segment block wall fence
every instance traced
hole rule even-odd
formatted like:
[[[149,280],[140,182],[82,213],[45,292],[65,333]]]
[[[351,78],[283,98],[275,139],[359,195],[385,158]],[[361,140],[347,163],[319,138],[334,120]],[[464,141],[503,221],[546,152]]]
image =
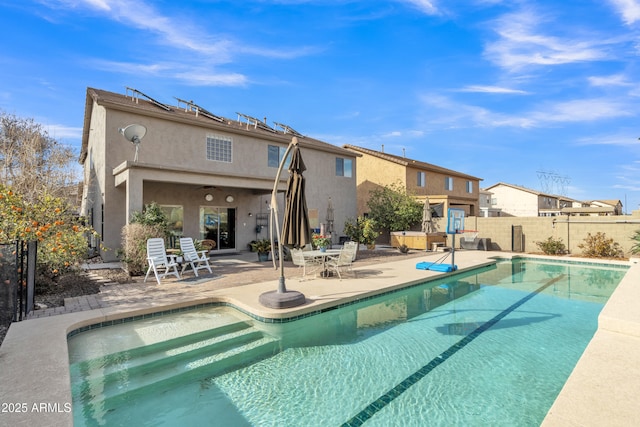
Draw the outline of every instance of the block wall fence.
[[[626,256],[630,255],[631,248],[635,242],[631,238],[640,227],[640,216],[578,216],[538,217],[465,217],[465,230],[478,230],[478,238],[491,238],[492,250],[512,251],[512,226],[522,226],[524,252],[540,252],[536,242],[545,240],[550,237],[561,239],[571,254],[578,255],[583,251],[577,246],[582,243],[590,232],[593,236],[598,232],[605,233],[607,238],[613,238],[615,242],[619,244]],[[446,218],[434,218],[433,223],[436,231],[446,231]],[[460,247],[459,241],[461,237],[456,237],[456,248]]]

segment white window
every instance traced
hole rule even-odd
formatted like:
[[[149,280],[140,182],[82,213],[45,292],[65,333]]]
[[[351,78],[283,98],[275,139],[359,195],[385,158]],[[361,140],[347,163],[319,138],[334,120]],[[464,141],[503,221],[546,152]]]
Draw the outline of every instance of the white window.
[[[352,177],[352,159],[336,158],[336,159],[336,176]]]
[[[420,187],[425,187],[426,183],[426,179],[425,172],[417,172],[417,186]]]
[[[473,193],[473,182],[471,181],[467,181],[466,184],[466,189],[467,193]]]
[[[445,180],[445,190],[449,191],[453,191],[453,178],[451,177],[446,177]]]
[[[232,161],[232,139],[229,137],[218,135],[207,135],[207,141],[206,150],[207,160],[217,161],[231,163]]]

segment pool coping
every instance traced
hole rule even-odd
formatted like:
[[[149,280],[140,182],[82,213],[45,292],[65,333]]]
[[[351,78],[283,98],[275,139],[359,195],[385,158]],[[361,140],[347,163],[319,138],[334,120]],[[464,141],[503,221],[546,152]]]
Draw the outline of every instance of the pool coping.
[[[162,310],[179,310],[196,304],[221,303],[234,306],[257,317],[280,319],[307,315],[316,311],[410,286],[429,279],[441,277],[443,273],[415,269],[417,258],[375,265],[376,274],[363,280],[335,280],[317,279],[296,283],[292,286],[306,295],[309,302],[302,307],[279,310],[259,306],[258,295],[277,288],[277,281],[262,282],[247,286],[203,292],[202,298],[175,298],[171,303],[152,301],[140,306],[117,306],[50,317],[33,319],[12,324],[0,349],[0,404],[14,404],[9,412],[0,412],[0,424],[25,425],[72,426],[73,422],[70,405],[71,399],[67,341],[68,334],[77,329],[101,322],[108,322],[134,316],[143,316]],[[618,335],[635,339],[640,350],[640,316],[632,311],[627,288],[632,288],[631,281],[640,278],[640,264],[607,261],[603,263],[632,266],[625,276],[621,297],[616,297],[622,282],[603,310],[599,322],[604,320],[605,330],[615,328]],[[455,253],[460,272],[496,262],[496,257],[507,258],[522,256],[527,258],[554,259],[558,258],[497,252],[463,251]],[[565,385],[561,393],[544,422],[554,426],[555,420],[562,420],[565,426],[572,418],[576,402],[572,395],[576,392]],[[640,291],[632,289],[635,301],[640,303]],[[365,276],[371,267],[354,268]],[[634,363],[640,367],[640,352],[636,350]],[[601,324],[588,348],[598,338],[602,328]],[[634,411],[635,400],[628,401],[629,411]],[[572,406],[563,405],[567,392]],[[26,410],[16,413],[16,408]],[[581,261],[572,257],[571,261]],[[584,354],[579,363],[583,363]],[[627,280],[632,271],[631,279]]]

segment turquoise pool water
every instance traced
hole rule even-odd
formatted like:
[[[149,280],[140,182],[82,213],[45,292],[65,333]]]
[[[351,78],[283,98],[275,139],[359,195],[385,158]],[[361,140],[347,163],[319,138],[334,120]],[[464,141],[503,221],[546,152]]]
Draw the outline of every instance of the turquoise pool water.
[[[256,321],[229,307],[211,307],[95,329],[69,337],[75,425],[116,425],[333,426],[345,425],[388,426],[460,425],[469,426],[539,426],[595,331],[600,310],[626,272],[626,267],[541,262],[528,259],[504,262],[469,273],[451,275],[417,286],[287,323],[267,323]]]

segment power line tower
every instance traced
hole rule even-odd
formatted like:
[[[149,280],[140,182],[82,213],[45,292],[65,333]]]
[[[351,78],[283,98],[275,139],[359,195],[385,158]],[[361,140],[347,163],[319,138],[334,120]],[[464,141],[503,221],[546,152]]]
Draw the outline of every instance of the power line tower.
[[[552,171],[540,170],[536,172],[539,180],[542,192],[550,194],[554,194],[566,196],[567,188],[571,181],[571,177],[564,175],[564,176]]]

